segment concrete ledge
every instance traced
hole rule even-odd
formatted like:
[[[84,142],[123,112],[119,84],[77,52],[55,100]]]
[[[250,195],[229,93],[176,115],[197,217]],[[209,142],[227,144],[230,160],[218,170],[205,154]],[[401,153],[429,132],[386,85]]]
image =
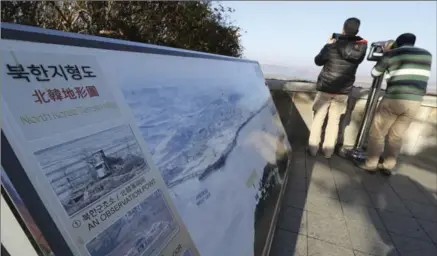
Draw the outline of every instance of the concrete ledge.
[[[315,81],[295,80],[284,80],[272,78],[267,78],[266,82],[270,90],[277,90],[291,92],[305,92],[316,93],[316,88]],[[368,94],[370,89],[357,86],[354,86],[350,96],[355,97],[353,98],[367,99]],[[433,107],[437,107],[437,95],[430,94],[425,96],[422,102],[423,106]],[[380,99],[384,95],[385,91],[383,89],[380,94]]]

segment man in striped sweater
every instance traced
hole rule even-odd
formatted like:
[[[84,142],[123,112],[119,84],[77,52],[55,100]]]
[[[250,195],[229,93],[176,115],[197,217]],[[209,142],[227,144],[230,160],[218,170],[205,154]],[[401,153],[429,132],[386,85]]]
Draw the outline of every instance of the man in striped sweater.
[[[410,125],[420,108],[422,99],[426,92],[426,90],[431,68],[432,56],[428,51],[414,46],[416,39],[415,35],[410,33],[406,33],[399,36],[394,43],[393,47],[387,47],[381,60],[376,64],[371,73],[373,77],[381,76],[387,71],[387,87],[384,97],[380,103],[371,127],[368,142],[367,151],[368,157],[365,163],[358,166],[374,174],[378,168],[385,174],[390,175],[392,170],[396,165],[396,159],[402,145],[402,137]],[[384,150],[386,134],[388,137],[388,144],[384,153],[384,158],[383,162],[378,164],[379,159]]]

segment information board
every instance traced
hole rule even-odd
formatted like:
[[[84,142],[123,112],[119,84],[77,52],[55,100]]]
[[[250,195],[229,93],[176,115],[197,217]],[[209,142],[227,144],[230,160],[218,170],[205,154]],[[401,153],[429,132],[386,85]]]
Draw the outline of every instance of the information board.
[[[121,107],[125,103],[115,97],[112,89],[107,83],[94,57],[82,55],[52,54],[21,51],[6,51],[1,49],[3,121],[5,132],[26,172],[74,255],[109,256],[171,255],[176,250],[187,249],[194,255],[198,254],[170,198],[165,184],[153,163],[130,113]]]
[[[115,234],[125,240],[128,248],[146,248],[148,234],[136,235],[135,230],[143,220],[137,213],[153,204],[148,213],[159,216],[151,227],[150,235],[163,234],[155,246],[157,251],[164,247],[163,255],[243,256],[264,255],[268,253],[277,215],[279,202],[284,185],[290,147],[258,63],[239,59],[116,40],[24,27],[19,27],[25,32],[13,32],[14,26],[8,25],[9,38],[2,40],[3,85],[11,86],[1,97],[10,98],[3,103],[8,112],[6,134],[19,158],[63,233],[72,248],[90,255],[105,255],[111,248],[106,248]],[[71,66],[78,69],[82,77],[74,80]],[[47,70],[50,81],[39,81],[45,73],[43,67]],[[64,73],[54,75],[54,68],[50,66],[63,68]],[[30,82],[23,78],[23,72],[27,72]],[[84,77],[89,71],[96,77]],[[34,66],[41,67],[41,73],[37,73]],[[159,246],[169,241],[169,247]],[[118,248],[129,255],[128,249]],[[126,230],[126,223],[133,223]]]

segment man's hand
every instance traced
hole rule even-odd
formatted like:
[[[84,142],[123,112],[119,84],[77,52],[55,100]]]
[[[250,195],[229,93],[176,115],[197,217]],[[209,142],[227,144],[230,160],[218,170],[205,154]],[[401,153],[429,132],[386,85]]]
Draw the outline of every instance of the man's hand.
[[[332,44],[336,42],[336,39],[335,39],[331,37],[330,37],[327,42],[327,44]]]
[[[393,40],[389,40],[384,44],[383,48],[383,52],[387,52],[391,50],[392,50],[393,44],[396,42]]]

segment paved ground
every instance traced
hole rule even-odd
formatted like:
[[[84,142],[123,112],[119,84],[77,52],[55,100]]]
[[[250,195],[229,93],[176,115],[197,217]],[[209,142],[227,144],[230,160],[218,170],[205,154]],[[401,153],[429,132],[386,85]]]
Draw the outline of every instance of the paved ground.
[[[435,159],[429,164],[423,159],[404,158],[396,173],[389,178],[385,177],[380,174],[371,175],[358,169],[348,161],[336,156],[328,160],[321,157],[311,157],[306,155],[302,149],[293,153],[293,166],[279,221],[279,225],[273,245],[271,256],[315,255],[328,256],[366,256],[370,255],[393,256],[437,256],[437,179]]]

